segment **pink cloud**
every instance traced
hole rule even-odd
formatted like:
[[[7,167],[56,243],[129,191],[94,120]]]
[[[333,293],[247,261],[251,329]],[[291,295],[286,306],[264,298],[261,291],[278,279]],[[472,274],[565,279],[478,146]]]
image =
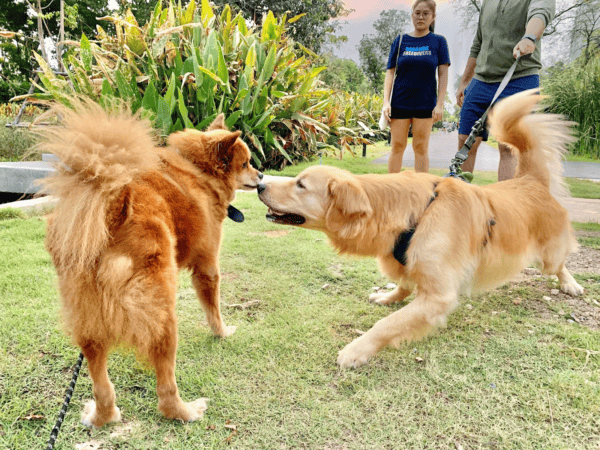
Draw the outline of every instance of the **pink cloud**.
[[[350,14],[346,19],[349,20],[357,19],[368,16],[378,16],[381,11],[398,8],[401,9],[409,9],[414,0],[343,0],[348,9],[354,9],[355,11]],[[449,0],[436,0],[437,4],[447,3]]]

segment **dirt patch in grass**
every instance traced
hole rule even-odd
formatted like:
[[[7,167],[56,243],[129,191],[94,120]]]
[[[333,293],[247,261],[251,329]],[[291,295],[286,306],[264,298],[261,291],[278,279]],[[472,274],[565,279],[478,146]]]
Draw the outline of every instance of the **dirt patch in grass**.
[[[600,329],[600,303],[596,304],[588,300],[585,295],[582,297],[573,297],[563,293],[557,289],[552,289],[549,293],[547,279],[544,277],[534,276],[532,279],[515,283],[516,285],[535,289],[540,295],[533,298],[526,298],[517,300],[521,306],[528,310],[535,311],[536,315],[541,318],[547,320],[564,320],[570,323],[575,322],[583,326],[596,330]]]
[[[579,251],[569,256],[567,260],[567,267],[571,273],[600,273],[600,250],[581,246]]]

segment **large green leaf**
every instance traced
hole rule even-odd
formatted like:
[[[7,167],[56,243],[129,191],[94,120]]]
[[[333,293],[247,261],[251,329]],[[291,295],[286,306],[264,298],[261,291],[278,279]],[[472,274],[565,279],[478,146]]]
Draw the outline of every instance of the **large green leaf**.
[[[85,68],[86,72],[91,73],[92,69],[92,61],[93,57],[92,55],[90,43],[85,34],[82,35],[80,42],[81,59]]]
[[[168,83],[167,90],[164,99],[169,108],[169,114],[172,114],[175,108],[177,103],[177,99],[175,95],[175,91],[178,90],[176,79],[174,73],[172,73]]]
[[[152,82],[150,82],[144,93],[142,101],[142,105],[145,109],[150,111],[157,112],[158,108],[158,98],[159,96],[157,91]]]

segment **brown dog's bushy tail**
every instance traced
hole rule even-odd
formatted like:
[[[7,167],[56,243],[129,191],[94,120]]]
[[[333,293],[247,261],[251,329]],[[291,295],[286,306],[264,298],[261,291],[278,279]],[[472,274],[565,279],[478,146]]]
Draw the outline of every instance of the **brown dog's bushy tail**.
[[[146,172],[158,167],[159,158],[153,141],[151,125],[136,118],[122,104],[110,113],[90,100],[77,99],[72,101],[73,109],[57,105],[52,111],[58,115],[63,126],[40,131],[41,139],[40,148],[57,156],[60,162],[56,164],[54,174],[41,180],[42,192],[57,196],[60,200],[49,223],[46,244],[53,258],[58,270],[81,273],[92,265],[108,242],[109,234],[106,219],[109,201],[140,172]]]
[[[568,148],[569,143],[574,141],[570,128],[572,123],[564,120],[560,115],[540,113],[531,114],[539,108],[538,104],[543,97],[536,88],[516,94],[501,101],[494,107],[490,115],[490,131],[498,141],[513,146],[517,155],[518,163],[515,173],[515,178],[527,175],[532,175],[549,188],[550,192],[556,197],[569,196],[568,189],[561,176],[563,169],[561,161]]]

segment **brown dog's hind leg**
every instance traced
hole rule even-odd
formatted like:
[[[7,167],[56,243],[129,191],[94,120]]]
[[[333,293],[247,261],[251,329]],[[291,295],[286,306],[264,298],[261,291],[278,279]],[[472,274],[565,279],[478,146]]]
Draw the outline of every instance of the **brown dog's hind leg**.
[[[189,403],[184,403],[179,396],[178,389],[175,377],[175,367],[177,343],[177,324],[173,316],[164,327],[164,333],[149,350],[149,356],[150,362],[155,368],[157,380],[157,393],[159,401],[158,408],[161,413],[168,419],[177,419],[189,422],[199,419],[207,408],[207,399],[201,398]]]
[[[383,347],[390,344],[395,345],[401,342],[409,342],[423,337],[435,327],[444,323],[447,315],[457,304],[457,293],[440,295],[418,293],[414,300],[399,310],[380,320],[366,333],[349,344],[340,351],[337,362],[342,367],[358,367],[364,364]]]
[[[91,426],[100,427],[109,422],[120,421],[121,417],[119,409],[115,404],[115,394],[114,387],[110,381],[108,376],[107,367],[108,349],[104,345],[89,341],[81,345],[82,351],[85,357],[88,361],[88,365],[90,376],[93,382],[93,389],[95,401],[88,402],[85,406],[82,416],[82,423],[87,426]]]
[[[192,281],[198,297],[207,317],[208,322],[216,336],[225,337],[232,335],[236,331],[236,326],[226,326],[223,321],[220,311],[220,276],[218,264],[215,262],[207,267],[204,262],[193,267],[192,275]]]
[[[397,286],[395,289],[389,292],[381,293],[374,293],[369,296],[369,301],[381,305],[389,305],[395,303],[399,303],[405,300],[412,292],[413,288],[407,288],[403,286]]]

